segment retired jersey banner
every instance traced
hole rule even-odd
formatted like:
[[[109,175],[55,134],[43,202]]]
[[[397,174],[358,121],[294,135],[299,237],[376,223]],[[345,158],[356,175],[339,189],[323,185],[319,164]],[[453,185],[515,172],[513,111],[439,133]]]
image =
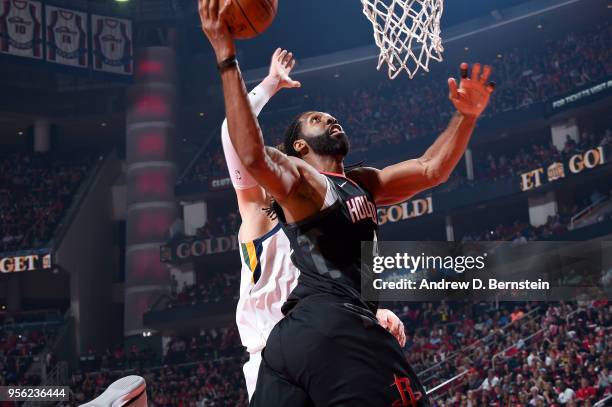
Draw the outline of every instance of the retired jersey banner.
[[[46,59],[50,62],[77,67],[88,67],[88,32],[87,15],[86,13],[50,6],[45,6],[46,22],[46,42],[47,46],[46,55]]]
[[[92,30],[93,66],[94,70],[127,75],[133,74],[133,55],[132,24],[130,20],[109,17],[92,14],[91,18]]]
[[[0,0],[0,52],[2,53],[39,59],[43,59],[42,6],[40,2],[28,0]]]

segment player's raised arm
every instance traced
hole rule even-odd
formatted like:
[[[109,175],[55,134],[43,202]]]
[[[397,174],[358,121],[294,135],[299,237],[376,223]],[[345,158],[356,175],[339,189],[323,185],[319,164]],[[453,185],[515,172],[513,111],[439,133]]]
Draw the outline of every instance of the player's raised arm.
[[[242,163],[236,149],[231,141],[228,129],[227,119],[223,122],[221,134],[223,150],[231,181],[235,189],[238,201],[238,206],[244,222],[245,219],[259,219],[259,216],[254,216],[253,212],[261,212],[262,206],[267,206],[265,191],[257,182]],[[292,80],[289,75],[295,64],[292,53],[279,48],[273,53],[268,76],[248,94],[249,101],[254,114],[258,115],[273,96],[280,90],[284,88],[296,88],[302,86],[299,82]]]
[[[256,181],[278,200],[282,201],[293,191],[300,181],[300,174],[294,163],[282,154],[269,153],[265,147],[262,135],[255,115],[249,102],[246,89],[235,57],[236,52],[233,38],[224,19],[230,3],[219,0],[199,0],[199,11],[204,30],[215,52],[222,79],[228,128],[231,141],[236,150],[241,162]]]
[[[448,79],[449,91],[449,98],[457,110],[446,129],[421,157],[392,165],[380,170],[369,168],[361,168],[350,172],[352,178],[359,180],[372,193],[377,204],[385,205],[399,203],[422,191],[438,185],[446,181],[462,157],[468,144],[477,120],[488,104],[490,96],[494,89],[494,83],[488,81],[491,70],[490,66],[485,65],[481,73],[481,64],[474,64],[470,77],[468,77],[468,64],[464,63],[461,66],[461,79],[459,88],[454,78]]]

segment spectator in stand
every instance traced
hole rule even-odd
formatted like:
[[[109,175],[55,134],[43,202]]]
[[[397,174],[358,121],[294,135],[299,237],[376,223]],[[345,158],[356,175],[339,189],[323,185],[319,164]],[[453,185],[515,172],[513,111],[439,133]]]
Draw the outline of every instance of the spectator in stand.
[[[575,392],[568,385],[565,381],[558,379],[556,385],[556,389],[558,393],[558,397],[557,399],[562,405],[566,405],[575,399]]]
[[[495,370],[493,369],[489,369],[487,375],[487,376],[480,386],[481,389],[485,391],[489,391],[499,384],[500,380],[495,374]]]
[[[581,386],[576,392],[576,400],[584,402],[588,400],[591,404],[597,401],[595,399],[597,395],[597,389],[593,386],[589,385],[588,379],[583,377],[581,380]]]
[[[2,235],[0,242],[0,252],[34,249],[44,244],[51,238],[56,227],[68,207],[75,192],[89,167],[90,158],[82,155],[64,156],[57,154],[15,154],[0,155],[0,231]]]
[[[40,381],[40,377],[36,376],[26,376],[26,372],[35,357],[45,357],[40,353],[45,347],[47,343],[53,340],[55,333],[54,329],[21,328],[19,324],[13,329],[7,328],[0,331],[0,385],[37,385]]]
[[[467,370],[468,374],[454,383],[442,394],[436,395],[436,405],[517,406],[590,405],[612,391],[612,378],[607,367],[611,362],[612,340],[604,334],[612,325],[612,306],[605,301],[579,306],[573,303],[519,303],[519,309],[526,314],[514,323],[507,317],[516,304],[501,303],[501,309],[489,308],[492,304],[454,303],[425,303],[403,304],[395,313],[407,321],[408,337],[405,354],[408,359],[420,363],[416,368],[425,372],[428,389]],[[203,331],[198,337],[173,338],[168,344],[166,358],[155,362],[159,367],[139,369],[135,372],[145,377],[149,391],[149,406],[211,406],[218,405],[247,406],[240,366],[244,354],[235,328],[224,330]],[[123,373],[105,370],[98,373],[77,373],[73,378],[73,388],[78,400],[91,399]],[[142,352],[135,349],[121,353],[124,360],[129,352]]]
[[[288,103],[300,110],[308,110],[303,101],[331,112],[342,120],[344,127],[351,132],[351,150],[357,153],[373,149],[395,148],[419,137],[429,137],[440,132],[451,114],[446,99],[447,95],[438,91],[439,76],[427,75],[414,82],[398,83],[385,80],[368,84],[347,94],[331,98],[326,91],[319,94],[301,95],[299,102]],[[535,103],[549,100],[572,91],[589,83],[597,83],[612,75],[612,52],[608,44],[612,41],[612,31],[610,23],[578,33],[568,33],[563,37],[546,43],[544,50],[510,49],[500,53],[501,57],[492,64],[500,83],[485,115],[494,116],[509,111],[523,109]],[[547,146],[533,155],[519,154],[518,163],[501,155],[498,161],[490,160],[484,178],[496,178],[507,175],[510,170],[515,172],[560,154]],[[220,148],[216,145],[214,150],[204,153],[181,183],[207,183],[210,179],[227,175]],[[278,115],[269,115],[272,119],[262,118],[261,124],[266,137],[274,146],[280,140],[289,118],[283,118]],[[518,79],[521,83],[520,87],[515,86]],[[582,61],[592,61],[588,65]]]

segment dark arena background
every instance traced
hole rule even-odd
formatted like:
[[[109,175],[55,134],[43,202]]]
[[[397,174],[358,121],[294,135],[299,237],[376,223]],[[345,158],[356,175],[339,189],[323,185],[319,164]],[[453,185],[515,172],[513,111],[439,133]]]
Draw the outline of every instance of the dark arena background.
[[[237,234],[241,219],[218,137],[225,112],[214,54],[201,29],[196,0],[2,0],[0,12],[0,386],[68,386],[70,402],[0,401],[0,406],[78,405],[97,397],[115,380],[131,374],[146,379],[148,406],[248,406],[242,367],[247,355],[237,332],[235,311],[241,282]],[[280,0],[278,15],[269,30],[255,39],[237,42],[237,55],[249,89],[266,76],[271,55],[278,46],[291,50],[298,61],[292,75],[303,87],[279,92],[258,117],[267,144],[278,145],[287,126],[298,113],[312,109],[330,112],[341,121],[352,143],[348,162],[380,167],[422,154],[446,126],[454,109],[448,98],[447,77],[458,77],[459,62],[490,64],[497,87],[463,158],[447,182],[400,205],[378,208],[379,240],[412,241],[612,241],[612,3],[606,0],[447,0],[442,19],[443,61],[409,79],[406,74],[390,81],[385,70],[376,71],[378,52],[360,2],[353,0]],[[454,378],[430,396],[435,406],[612,406],[612,304],[604,299],[569,301],[513,301],[392,302],[385,305],[402,319],[408,339],[403,352],[428,390]],[[10,18],[21,18],[23,42],[15,41],[5,31]],[[55,31],[58,18],[76,18],[73,31]],[[54,43],[61,35],[79,43],[64,51]],[[11,14],[11,8],[28,10],[25,18]],[[612,283],[612,269],[602,271]],[[581,280],[576,272],[566,278]]]

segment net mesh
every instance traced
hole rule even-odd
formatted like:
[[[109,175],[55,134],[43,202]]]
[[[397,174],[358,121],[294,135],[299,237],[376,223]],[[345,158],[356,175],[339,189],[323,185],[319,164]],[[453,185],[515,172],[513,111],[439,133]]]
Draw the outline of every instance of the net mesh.
[[[363,12],[373,25],[375,41],[380,50],[377,70],[387,63],[389,77],[394,80],[402,71],[406,71],[411,79],[421,68],[428,73],[430,60],[441,61],[443,50],[441,37],[440,22],[443,11],[443,0],[361,0],[363,7]]]

